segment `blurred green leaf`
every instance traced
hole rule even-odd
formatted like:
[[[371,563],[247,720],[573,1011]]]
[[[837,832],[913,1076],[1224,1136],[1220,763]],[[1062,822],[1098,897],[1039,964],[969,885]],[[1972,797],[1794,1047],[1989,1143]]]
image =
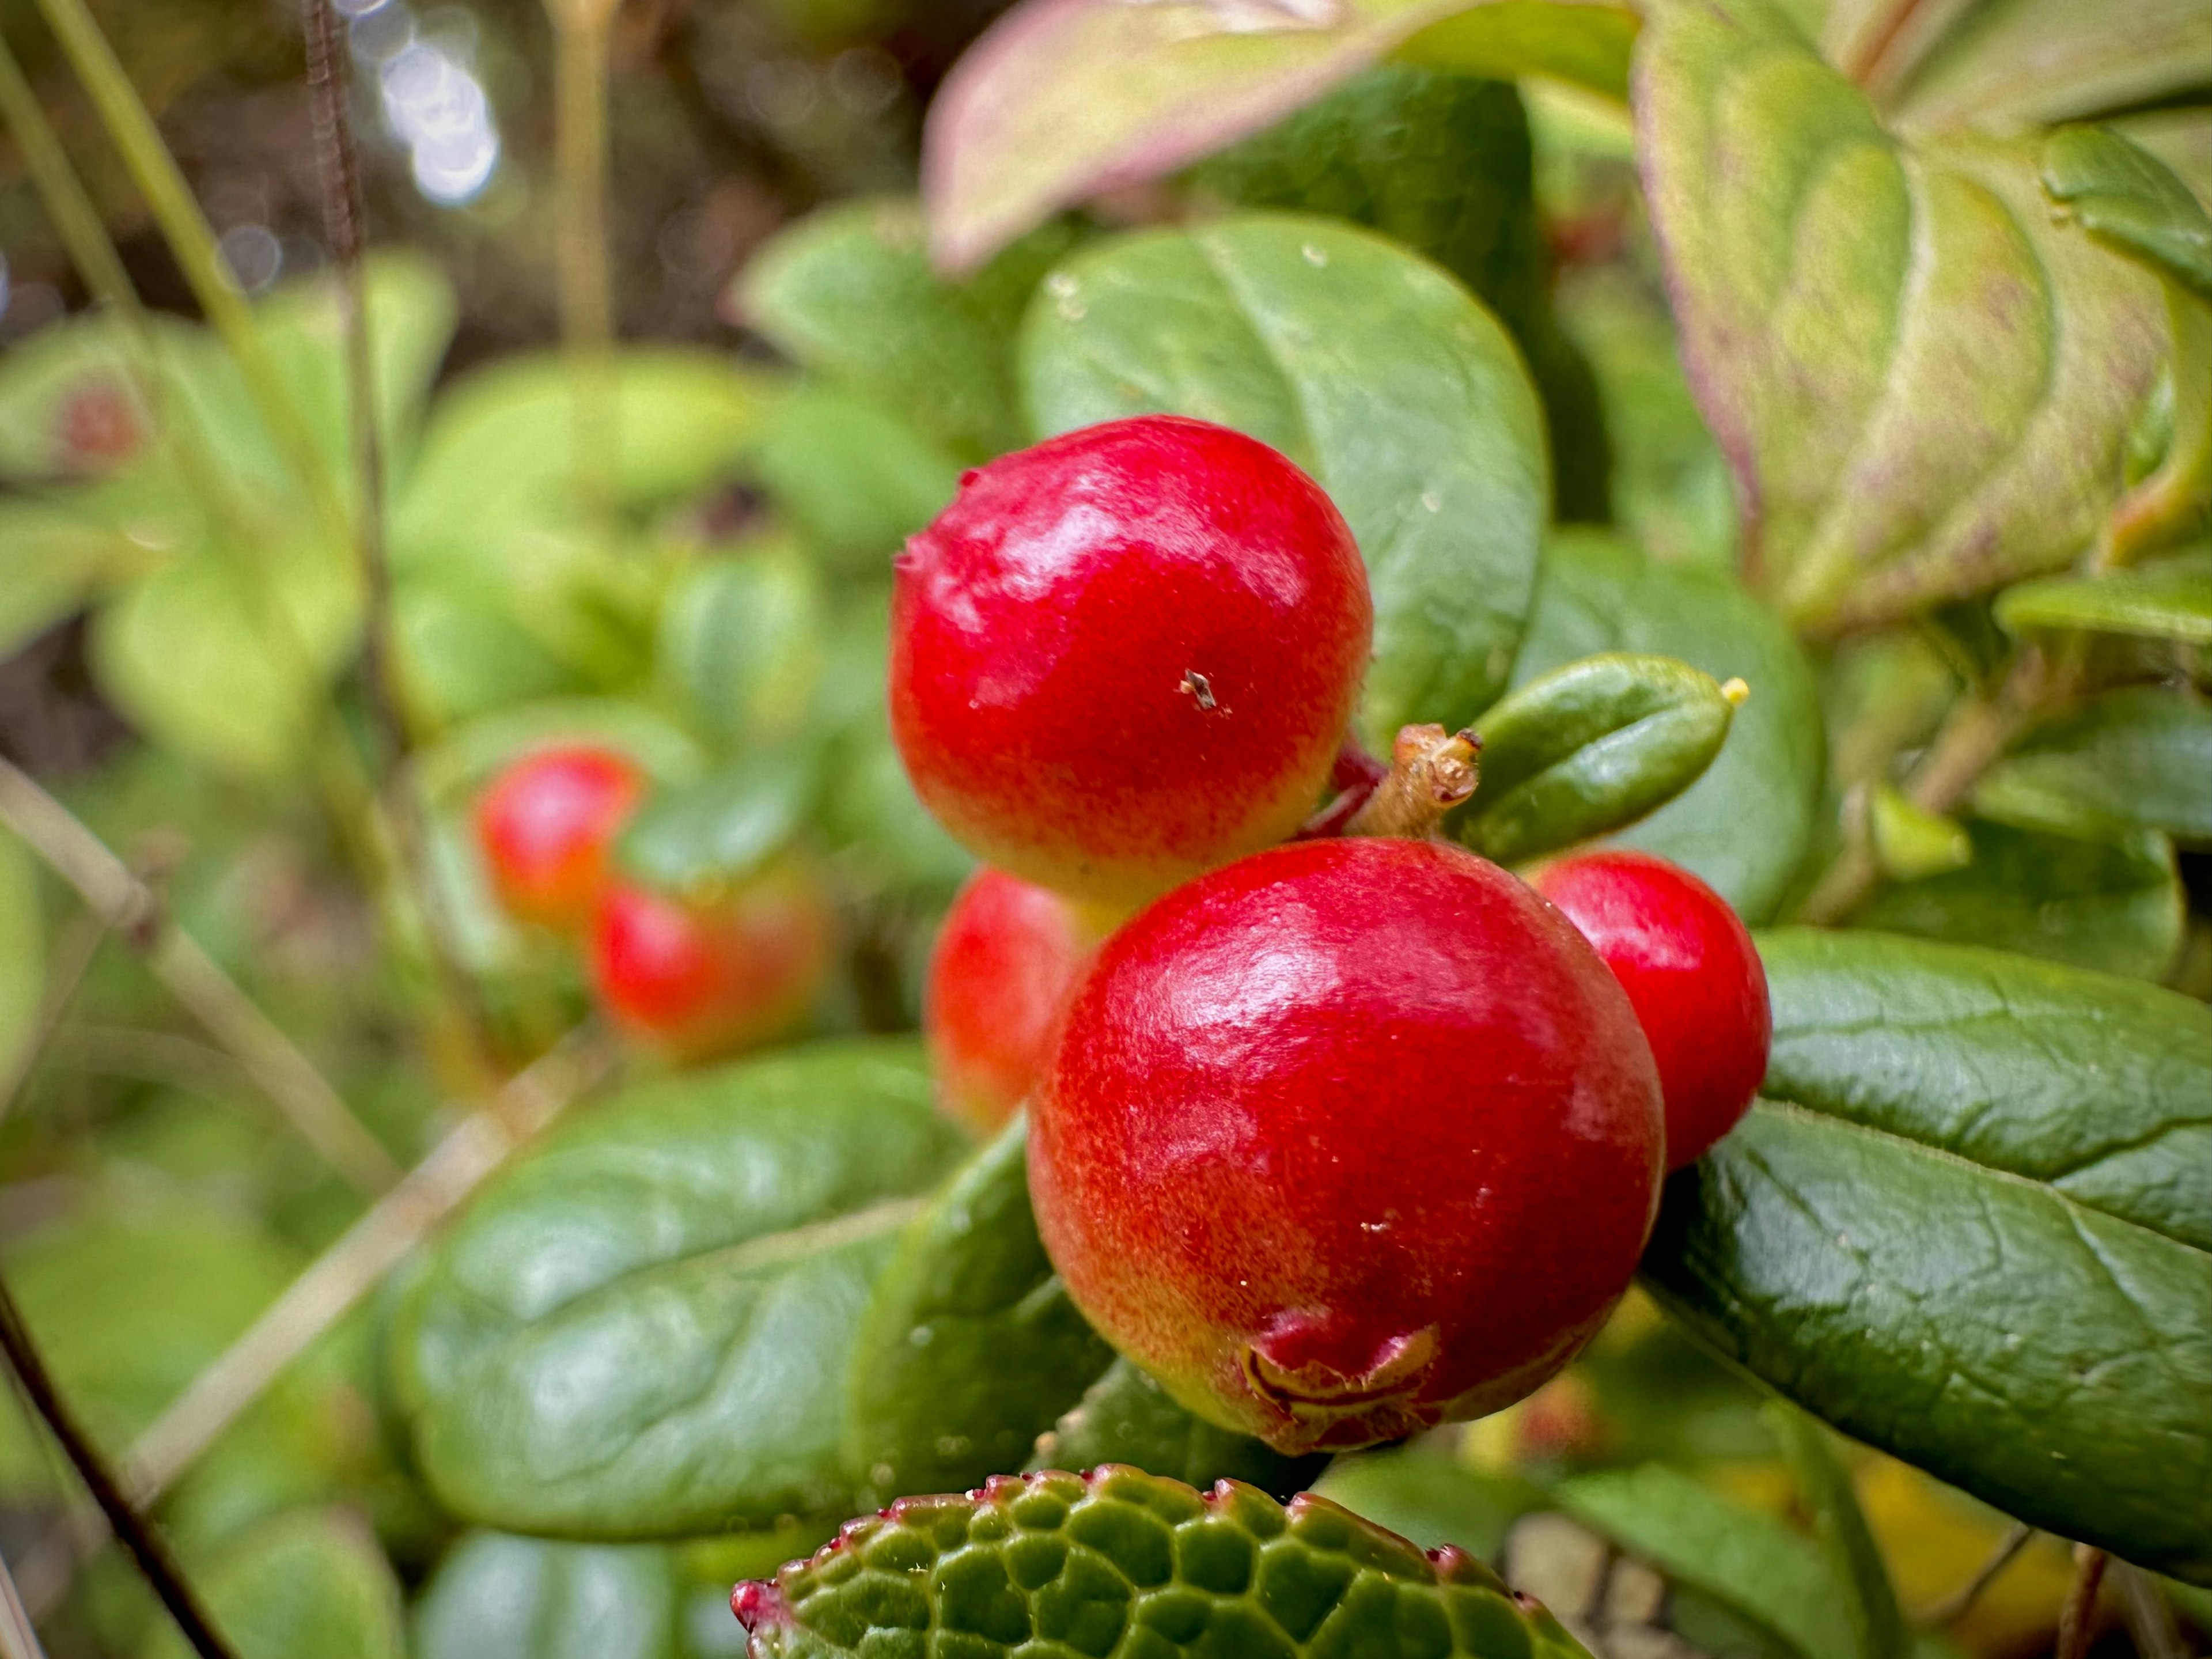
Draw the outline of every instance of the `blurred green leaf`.
[[[1748,699],[1735,713],[1719,756],[1690,789],[1617,837],[1618,842],[1678,861],[1715,886],[1749,921],[1771,917],[1791,887],[1814,833],[1825,769],[1820,701],[1804,653],[1781,623],[1725,573],[1653,562],[1616,538],[1588,532],[1555,535],[1547,545],[1528,630],[1512,673],[1516,687],[1586,655],[1614,650],[1677,657],[1718,680],[1741,677],[1749,687]]]
[[[1419,1443],[1335,1457],[1316,1484],[1316,1492],[1426,1549],[1453,1545],[1485,1561],[1498,1560],[1509,1529],[1520,1515],[1547,1503],[1541,1490],[1516,1478],[1480,1474],[1435,1445]]]
[[[2180,939],[2185,907],[2171,843],[2161,835],[2141,832],[2089,839],[2019,828],[1977,818],[1966,825],[1973,847],[1965,867],[1885,888],[1850,915],[1851,925],[1939,940],[1982,945],[2105,971],[2154,979],[2165,971]]]
[[[2117,497],[2123,446],[2165,357],[2164,293],[2155,278],[2050,214],[2030,142],[1911,141],[1887,131],[1862,91],[1826,64],[1769,0],[1669,3],[1655,9],[1639,49],[1641,155],[1692,384],[1757,514],[1747,532],[1748,566],[1798,626],[1825,634],[1866,626],[2064,567],[2095,537]]]
[[[787,543],[770,542],[753,544],[737,556],[702,556],[672,586],[661,613],[655,665],[700,730],[726,746],[770,744],[797,736],[811,704],[825,654],[824,586],[811,562]]]
[[[903,419],[852,393],[819,386],[802,388],[778,401],[767,416],[750,463],[762,486],[792,523],[835,563],[856,574],[888,576],[890,559],[906,537],[921,529],[951,501],[958,486],[959,462]]]
[[[1972,840],[1964,826],[1949,816],[1925,811],[1887,781],[1874,784],[1867,805],[1869,840],[1881,873],[1892,880],[1910,882],[1967,867],[1973,859]]]
[[[617,843],[617,859],[623,871],[665,893],[701,899],[744,882],[790,848],[805,827],[817,790],[817,769],[811,754],[768,750],[740,759],[684,787],[655,793],[633,817]]]
[[[271,1518],[231,1542],[192,1577],[211,1618],[242,1659],[403,1659],[406,1652],[398,1580],[373,1535],[357,1518],[337,1511],[294,1510]],[[145,1659],[185,1659],[191,1651],[175,1628],[162,1621],[142,1650]]]
[[[1033,1471],[1053,1468],[1080,1473],[1114,1463],[1142,1468],[1204,1489],[1224,1479],[1244,1482],[1283,1500],[1302,1490],[1329,1463],[1326,1455],[1291,1457],[1275,1452],[1261,1441],[1203,1422],[1182,1407],[1150,1376],[1125,1358],[1117,1358],[1048,1433],[1041,1437],[1024,1466]]]
[[[138,403],[137,342],[131,330],[102,312],[69,316],[10,344],[0,359],[0,477],[19,483],[100,475],[118,465],[145,467],[173,489],[179,481],[166,462],[146,448],[145,412]],[[175,318],[155,313],[149,321],[159,360],[164,414],[205,422],[210,438],[240,427],[258,434],[258,423],[223,348],[207,330]],[[263,436],[261,482],[274,478],[276,462]]]
[[[2101,127],[2063,128],[2045,137],[2041,155],[2041,178],[2050,198],[2072,212],[2092,235],[2203,299],[2212,301],[2212,216],[2164,162],[2118,134]],[[2207,29],[2206,44],[2212,46],[2212,29]]]
[[[1619,830],[1678,795],[1705,771],[1723,746],[1733,708],[1711,677],[1674,659],[1615,653],[1582,659],[1521,685],[1484,714],[1476,729],[1481,739],[1480,787],[1452,829],[1468,846],[1499,862],[1520,861]]]
[[[532,750],[551,744],[578,741],[603,744],[629,757],[658,783],[678,788],[696,781],[705,767],[697,743],[653,707],[635,701],[611,697],[574,697],[516,704],[461,726],[416,754],[413,766],[429,799],[456,811],[472,804],[473,795],[506,766]]]
[[[2212,841],[2212,704],[2186,689],[2131,687],[2109,692],[2030,732],[1982,779],[1972,796],[1975,810],[1984,817],[2025,827],[2044,826],[2075,834],[2154,830],[2192,841]]]
[[[1910,1647],[1905,1620],[1881,1553],[1852,1487],[1850,1477],[1823,1425],[1785,1401],[1771,1402],[1765,1415],[1780,1443],[1833,1579],[1844,1589],[1844,1608],[1857,1659],[1904,1659]]]
[[[683,1659],[678,1638],[678,1587],[670,1553],[665,1547],[580,1545],[479,1531],[463,1538],[441,1561],[415,1612],[413,1659]]]
[[[128,569],[133,548],[114,531],[69,510],[64,503],[17,500],[0,501],[0,660],[3,660],[79,607],[107,575]]]
[[[1113,1357],[1068,1299],[1038,1237],[1026,1187],[1026,1121],[1018,1118],[995,1141],[978,1152],[909,1226],[877,1285],[854,1340],[848,1388],[847,1456],[869,1487],[883,1499],[913,1492],[961,1490],[1021,1466],[1037,1440]]]
[[[32,854],[10,832],[0,831],[0,1079],[11,1078],[24,1061],[37,1030],[46,993],[46,940],[38,883],[39,866]]]
[[[2143,567],[2094,578],[2059,577],[2024,583],[2006,590],[1996,601],[1998,622],[2014,634],[2044,629],[2074,629],[2174,640],[2194,645],[2212,645],[2212,548],[2157,561]]]
[[[1480,5],[1420,30],[1398,49],[1401,59],[1427,67],[1507,80],[1535,74],[1580,86],[1624,102],[1628,100],[1630,59],[1640,22],[1635,9],[1623,4],[1547,3],[1544,0],[1501,0],[1497,3]]]
[[[1380,239],[1326,220],[1253,214],[1197,229],[1137,232],[1079,255],[1048,276],[1025,326],[1022,367],[1031,415],[1041,434],[1150,411],[1179,412],[1236,427],[1280,449],[1321,482],[1352,526],[1366,562],[1375,610],[1375,659],[1368,674],[1361,724],[1370,742],[1386,751],[1399,726],[1413,720],[1467,726],[1503,689],[1529,605],[1548,492],[1540,410],[1516,350],[1498,322],[1442,270]]]
[[[430,1486],[455,1512],[486,1525],[608,1540],[684,1535],[848,1508],[854,1486],[842,1457],[844,1383],[854,1333],[876,1277],[924,1192],[962,1155],[961,1137],[935,1113],[917,1048],[902,1041],[832,1043],[639,1086],[561,1128],[489,1186],[443,1239],[402,1307],[392,1339],[395,1388]]]

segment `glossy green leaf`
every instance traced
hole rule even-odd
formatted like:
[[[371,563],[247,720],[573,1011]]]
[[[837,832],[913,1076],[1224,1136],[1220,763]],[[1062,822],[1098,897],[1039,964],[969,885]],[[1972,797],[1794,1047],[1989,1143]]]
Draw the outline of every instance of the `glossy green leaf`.
[[[1509,1529],[1521,1515],[1547,1504],[1540,1488],[1516,1476],[1478,1473],[1443,1446],[1418,1440],[1407,1444],[1334,1457],[1314,1486],[1316,1492],[1427,1549],[1451,1544],[1486,1562],[1499,1559]]]
[[[1910,1647],[1906,1622],[1879,1547],[1853,1490],[1850,1474],[1839,1456],[1831,1437],[1818,1422],[1784,1401],[1771,1401],[1765,1413],[1778,1438],[1834,1581],[1844,1587],[1847,1621],[1857,1659],[1903,1659]]]
[[[2099,531],[2119,490],[2123,446],[2166,356],[2165,296],[2157,278],[2050,213],[2031,141],[1905,141],[1884,128],[1863,94],[1825,63],[1769,0],[1666,1],[1652,11],[1640,51],[1640,151],[1692,385],[1740,478],[1750,570],[1800,627],[1825,634],[1877,623],[2067,566]]]
[[[683,1659],[678,1640],[679,1589],[671,1553],[665,1547],[580,1545],[479,1531],[461,1540],[441,1563],[415,1613],[414,1659]]]
[[[46,994],[46,942],[36,860],[13,833],[0,831],[0,1078],[14,1077],[36,1034]]]
[[[1193,230],[1154,230],[1118,238],[1067,262],[1048,278],[1025,325],[1022,370],[1033,421],[1047,434],[1147,410],[1183,413],[1237,427],[1285,452],[1321,482],[1352,526],[1366,562],[1375,607],[1375,659],[1368,675],[1361,725],[1380,748],[1408,720],[1468,725],[1503,688],[1528,605],[1548,491],[1540,410],[1517,353],[1501,326],[1442,270],[1376,237],[1320,219],[1254,214]]]
[[[1167,5],[1127,5],[1117,0],[1030,0],[990,29],[963,58],[933,104],[924,143],[924,182],[933,249],[940,264],[968,268],[1051,213],[1103,191],[1157,178],[1272,123],[1443,21],[1467,11],[1482,0],[1188,0]],[[1590,55],[1577,20],[1527,17],[1539,10],[1577,14],[1585,8],[1514,5],[1520,51],[1512,23],[1476,38],[1486,53],[1480,72],[1509,76],[1519,69],[1570,74]],[[1592,37],[1617,37],[1619,6],[1603,5],[1586,28]],[[1601,76],[1618,67],[1599,49]]]
[[[229,1543],[191,1579],[210,1615],[241,1659],[404,1659],[406,1651],[398,1579],[363,1522],[341,1511],[296,1510],[271,1517]],[[163,1620],[141,1650],[145,1659],[185,1659],[192,1651],[175,1628]]]
[[[1073,1306],[1039,1239],[1027,1192],[1026,1120],[1019,1117],[990,1145],[980,1151],[910,1225],[877,1285],[854,1346],[848,1394],[848,1456],[869,1490],[884,1500],[905,1493],[962,1490],[1023,1464],[1037,1439],[1114,1357]]]
[[[1724,573],[1657,562],[1610,536],[1577,532],[1555,535],[1546,550],[1534,610],[1512,677],[1516,687],[1593,653],[1624,651],[1676,657],[1721,681],[1741,677],[1750,688],[1716,760],[1691,788],[1618,836],[1619,842],[1678,861],[1714,885],[1746,917],[1756,922],[1774,915],[1795,879],[1813,834],[1824,780],[1823,734],[1816,684],[1802,650],[1774,616]]]
[[[2212,645],[2212,550],[2161,560],[2150,565],[2096,578],[2058,577],[2017,585],[1999,595],[1995,610],[1999,623],[2014,634],[2045,629],[2071,629],[2173,640],[2193,645]]]
[[[1858,1659],[1844,1594],[1814,1543],[1773,1516],[1720,1495],[1684,1473],[1661,1462],[1576,1476],[1556,1486],[1551,1497],[1563,1512],[1658,1570],[1674,1583],[1710,1598],[1801,1659]]]
[[[1635,9],[1626,5],[1549,3],[1547,0],[1497,0],[1430,26],[1408,40],[1397,52],[1401,60],[1465,75],[1512,79],[1531,74],[1565,82],[1625,102],[1628,100],[1630,63],[1640,21]]]
[[[1729,727],[1733,707],[1712,678],[1673,658],[1607,653],[1581,659],[1518,687],[1484,715],[1476,729],[1481,739],[1480,787],[1451,827],[1462,842],[1495,861],[1516,862],[1613,831],[1639,818],[1694,783],[1720,751]]]
[[[2161,835],[2141,832],[2087,838],[2021,829],[1978,817],[1966,824],[1972,843],[1971,860],[1957,870],[1887,887],[1851,914],[1852,925],[1943,941],[1974,943],[2104,971],[2155,978],[2164,972],[2181,938],[2185,907],[2171,843]]]
[[[811,705],[823,661],[826,598],[819,574],[798,549],[779,540],[754,545],[738,556],[700,558],[672,585],[660,615],[655,665],[699,728],[726,746],[770,744],[796,736]]]
[[[1757,936],[1771,996],[1775,1027],[1765,1091],[1826,1114],[2051,1186],[2069,1200],[2212,1251],[2212,1013],[2199,1001],[2160,988],[1983,948],[1929,943],[1862,932],[1784,928]]]
[[[1668,1306],[1721,1352],[1840,1428],[2034,1524],[2185,1576],[2212,1575],[2212,1428],[2198,1405],[2212,1382],[2212,1255],[2199,1242],[2211,1217],[2199,1176],[2208,1111],[2203,1099],[2208,1017],[2166,993],[2003,956],[1862,936],[1784,933],[1765,939],[1778,1031],[1767,1092],[1802,1101],[1761,1104],[1702,1162],[1671,1181],[1644,1273]]]
[[[2117,250],[2147,264],[2164,278],[2212,301],[2212,216],[2164,162],[2118,134],[2100,127],[2068,127],[2046,137],[2041,155],[2041,178],[2051,200],[2074,214],[2090,234]],[[2207,45],[2212,46],[2212,29],[2206,30]]]
[[[953,498],[961,469],[956,459],[905,420],[862,398],[832,388],[810,386],[781,399],[767,415],[749,467],[780,510],[826,558],[858,574],[884,574],[903,538],[921,528]]]
[[[1972,798],[1978,813],[2008,823],[2084,833],[2153,830],[2194,841],[2212,840],[2212,705],[2187,690],[2135,687],[2112,691],[2030,732],[1984,777]]]
[[[778,236],[748,265],[733,294],[738,308],[750,324],[801,364],[856,390],[969,459],[980,459],[1019,446],[1023,434],[1013,359],[1015,331],[1031,287],[1073,239],[1048,231],[1003,253],[992,267],[957,286],[931,270],[921,210],[908,199],[878,199],[841,204],[821,210]]]
[[[1017,1647],[1042,1659],[1124,1659],[1179,1650],[1224,1659],[1277,1659],[1350,1652],[1389,1658],[1467,1654],[1486,1659],[1569,1659],[1583,1651],[1541,1607],[1516,1601],[1489,1570],[1458,1550],[1431,1555],[1324,1499],[1306,1495],[1284,1508],[1254,1488],[1225,1482],[1206,1495],[1179,1482],[1115,1467],[1086,1478],[1053,1473],[998,1480],[972,1497],[906,1499],[880,1516],[854,1523],[830,1548],[738,1594],[756,1659],[823,1659],[848,1652],[891,1656]]]
[[[855,1327],[900,1230],[963,1146],[934,1110],[918,1050],[903,1042],[838,1042],[641,1085],[562,1127],[489,1185],[444,1239],[400,1310],[392,1344],[397,1399],[410,1417],[422,1469],[442,1501],[463,1516],[507,1529],[606,1540],[686,1535],[850,1507],[852,1486],[842,1456],[843,1386]]]
[[[1200,1420],[1176,1402],[1158,1382],[1126,1358],[1118,1358],[1085,1391],[1079,1402],[1040,1437],[1024,1466],[1033,1471],[1052,1468],[1081,1472],[1114,1463],[1140,1467],[1202,1488],[1224,1479],[1243,1481],[1282,1500],[1304,1489],[1329,1463],[1327,1455],[1285,1457],[1259,1441]]]
[[[702,896],[744,882],[790,848],[805,823],[817,787],[815,767],[804,751],[769,751],[740,758],[687,787],[655,794],[633,817],[617,843],[617,859],[623,870],[664,892]]]

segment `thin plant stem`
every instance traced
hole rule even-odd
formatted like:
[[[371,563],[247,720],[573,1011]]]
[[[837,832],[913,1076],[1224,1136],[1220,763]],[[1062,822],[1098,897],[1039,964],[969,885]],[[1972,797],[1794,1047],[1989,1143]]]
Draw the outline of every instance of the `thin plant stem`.
[[[88,912],[79,914],[76,927],[58,948],[49,974],[49,985],[30,1035],[0,1080],[0,1120],[4,1120],[60,1028],[87,972],[111,930],[106,921]]]
[[[2035,1536],[2035,1529],[2023,1522],[2014,1522],[1972,1576],[1960,1587],[1925,1609],[1917,1622],[1927,1627],[1941,1627],[1961,1619]]]
[[[5,1284],[0,1279],[0,1346],[39,1413],[67,1455],[116,1537],[122,1543],[182,1634],[200,1659],[232,1659],[231,1650],[214,1626],[162,1540],[135,1506],[94,1443],[61,1395]]]
[[[2111,1559],[2103,1550],[2079,1544],[2075,1547],[2075,1577],[2062,1608],[2054,1659],[2083,1659],[2094,1633],[2094,1618],[2099,1594]]]
[[[0,1659],[46,1659],[46,1655],[14,1578],[4,1560],[0,1560]]]
[[[545,0],[556,49],[556,257],[563,343],[569,363],[573,416],[573,477],[580,513],[586,523],[605,529],[615,509],[618,408],[612,349],[614,322],[607,240],[606,188],[609,161],[607,116],[610,39],[614,7],[605,0]]]

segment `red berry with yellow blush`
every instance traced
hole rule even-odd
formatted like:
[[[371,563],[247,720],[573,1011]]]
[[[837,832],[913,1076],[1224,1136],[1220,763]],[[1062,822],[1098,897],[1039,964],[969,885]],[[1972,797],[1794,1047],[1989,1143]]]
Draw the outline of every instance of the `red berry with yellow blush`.
[[[1309,841],[1265,852],[1203,876],[1145,909],[1110,938],[1068,1008],[1052,1063],[1031,1104],[1030,1182],[1042,1237],[1075,1300],[1100,1333],[1198,1415],[1291,1452],[1353,1448],[1501,1409],[1556,1374],[1595,1333],[1629,1283],[1654,1216],[1664,1152],[1658,1076],[1626,994],[1579,933],[1517,878],[1465,851],[1433,842],[1359,838]]]
[[[1228,428],[1178,416],[1143,416],[1082,428],[969,472],[953,503],[909,544],[896,562],[889,684],[892,730],[916,792],[950,831],[988,863],[1045,886],[1109,906],[1134,906],[1211,867],[1288,837],[1319,802],[1353,709],[1370,649],[1372,616],[1364,568],[1348,526],[1318,484],[1274,449]]]
[[[646,779],[635,763],[621,753],[596,745],[572,744],[540,750],[513,763],[500,774],[478,802],[475,820],[479,845],[501,903],[518,919],[566,933],[580,932],[590,924],[605,882],[610,848],[643,794]]]
[[[1665,1103],[1669,1170],[1682,1168],[1699,1158],[1743,1117],[1765,1073],[1771,1034],[1771,1013],[1765,974],[1747,929],[1723,897],[1681,866],[1647,854],[1623,849],[1576,855],[1547,865],[1533,876],[1534,885],[1574,923],[1621,982],[1656,1060]]]
[[[1000,871],[984,868],[964,886],[946,915],[932,953],[925,990],[923,1021],[940,1108],[979,1137],[995,1133],[1018,1108],[1043,1073],[1056,1021],[1103,933],[1078,903]]]

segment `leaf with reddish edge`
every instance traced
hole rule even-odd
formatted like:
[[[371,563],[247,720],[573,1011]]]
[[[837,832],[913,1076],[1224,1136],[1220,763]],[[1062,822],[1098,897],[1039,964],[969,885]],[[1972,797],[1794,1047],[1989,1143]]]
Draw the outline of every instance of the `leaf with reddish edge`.
[[[848,1525],[814,1558],[785,1566],[773,1581],[738,1583],[731,1600],[754,1659],[834,1659],[836,1655],[1000,1650],[1112,1659],[1165,1650],[1281,1656],[1376,1650],[1536,1659],[1575,1659],[1584,1652],[1540,1604],[1514,1595],[1481,1563],[1451,1545],[1428,1553],[1324,1498],[1304,1493],[1282,1506],[1255,1488],[1224,1480],[1208,1492],[1112,1464],[1080,1477],[1059,1472],[998,1477],[964,1496],[909,1498]]]
[[[2154,277],[2051,214],[2037,173],[2037,145],[1963,139],[1910,143],[1885,128],[1870,104],[1765,0],[1661,0],[1652,8],[1638,58],[1636,99],[1648,191],[1698,399],[1735,467],[1745,505],[1750,570],[1802,630],[1832,635],[2065,567],[2093,539],[2121,490],[2124,443],[2168,349],[2163,296]]]
[[[956,67],[933,106],[924,138],[924,186],[934,258],[944,269],[969,270],[1052,212],[1099,193],[1158,179],[1220,147],[1263,129],[1437,23],[1473,9],[1480,0],[1030,0],[994,26]],[[1559,30],[1522,30],[1542,45],[1540,68],[1577,60],[1558,40]],[[1485,42],[1489,72],[1516,58],[1510,33]],[[1618,33],[1620,5],[1589,3],[1601,30]]]

